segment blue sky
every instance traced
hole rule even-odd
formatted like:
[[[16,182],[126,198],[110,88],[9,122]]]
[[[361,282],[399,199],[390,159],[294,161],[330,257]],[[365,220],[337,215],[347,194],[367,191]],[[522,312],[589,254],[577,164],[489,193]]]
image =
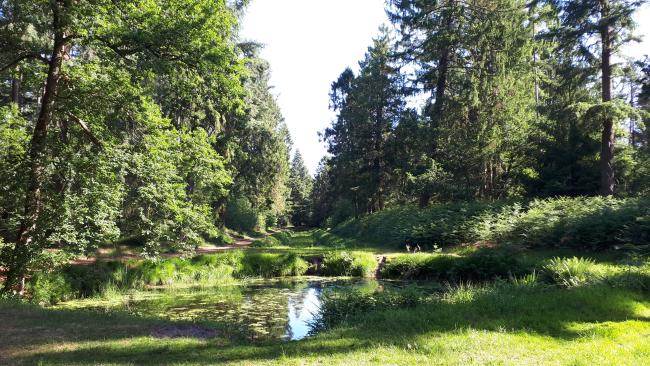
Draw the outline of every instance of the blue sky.
[[[381,24],[388,22],[384,10],[384,0],[253,0],[247,10],[241,34],[243,38],[258,41],[265,45],[261,55],[270,62],[272,72],[271,83],[296,148],[300,150],[310,171],[315,172],[318,162],[326,152],[324,145],[319,141],[318,133],[330,124],[333,116],[328,107],[330,85],[346,67],[357,68],[357,64],[362,58]],[[639,27],[636,34],[645,35],[643,43],[627,47],[623,53],[637,58],[650,53],[650,5],[646,5],[636,16]]]

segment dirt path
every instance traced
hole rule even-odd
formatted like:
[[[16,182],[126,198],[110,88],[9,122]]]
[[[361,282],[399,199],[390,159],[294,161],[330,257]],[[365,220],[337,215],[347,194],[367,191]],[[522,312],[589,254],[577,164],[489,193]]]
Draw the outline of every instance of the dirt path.
[[[196,250],[196,254],[207,254],[225,251],[229,250],[247,248],[252,244],[253,240],[251,239],[239,238],[233,244],[224,246],[217,246],[201,247]]]
[[[94,256],[80,258],[70,261],[71,264],[89,265],[99,261],[119,261],[138,260],[143,258],[140,254],[132,252],[128,249],[123,251],[117,255],[110,252],[110,249],[104,248],[100,248]],[[199,247],[194,254],[210,254],[232,250],[248,248],[257,238],[248,239],[240,236],[233,244],[221,246],[215,246],[211,245]],[[163,253],[160,257],[167,258],[180,257],[184,253]],[[266,237],[271,234],[265,234]]]

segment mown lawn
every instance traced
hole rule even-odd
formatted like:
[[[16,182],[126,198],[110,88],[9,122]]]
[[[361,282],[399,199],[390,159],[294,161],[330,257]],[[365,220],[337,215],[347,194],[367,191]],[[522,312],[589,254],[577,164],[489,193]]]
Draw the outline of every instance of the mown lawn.
[[[434,301],[409,309],[389,309],[363,314],[352,321],[308,339],[295,342],[272,341],[263,343],[221,338],[208,340],[188,339],[158,339],[151,335],[154,329],[167,322],[118,314],[101,314],[84,311],[42,309],[28,305],[4,302],[0,306],[1,341],[0,346],[0,364],[81,365],[196,365],[219,364],[249,365],[254,364],[292,365],[311,364],[388,364],[402,365],[421,364],[491,364],[520,365],[525,364],[598,365],[641,365],[650,363],[650,297],[640,292],[601,286],[567,289],[552,287],[501,286],[461,287]]]

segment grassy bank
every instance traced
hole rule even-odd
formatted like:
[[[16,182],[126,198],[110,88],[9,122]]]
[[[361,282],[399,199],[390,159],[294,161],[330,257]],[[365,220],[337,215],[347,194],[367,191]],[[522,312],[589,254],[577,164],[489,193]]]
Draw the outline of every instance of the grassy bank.
[[[123,292],[153,286],[218,286],[252,278],[265,278],[310,275],[370,277],[374,275],[378,265],[372,251],[359,251],[352,248],[319,245],[314,237],[318,232],[295,233],[279,233],[253,243],[252,249],[244,250],[232,250],[214,254],[203,254],[188,258],[175,257],[157,260],[98,261],[87,265],[67,264],[53,270],[35,273],[28,283],[28,292],[32,302],[46,305],[77,298],[86,298],[111,293]]]

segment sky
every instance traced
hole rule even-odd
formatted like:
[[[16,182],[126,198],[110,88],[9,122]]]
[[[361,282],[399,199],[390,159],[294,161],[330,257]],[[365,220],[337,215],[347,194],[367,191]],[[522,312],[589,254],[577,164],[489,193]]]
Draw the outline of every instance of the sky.
[[[329,95],[330,85],[346,67],[351,67],[356,71],[361,60],[378,31],[379,25],[388,23],[384,8],[385,0],[252,0],[244,19],[241,34],[242,38],[259,42],[265,46],[260,55],[270,62],[272,92],[276,98],[291,134],[295,149],[300,151],[310,172],[314,175],[319,161],[327,153],[324,144],[319,141],[318,132],[322,132],[332,121],[333,115],[329,108]],[[646,5],[635,15],[638,25],[637,34],[645,37],[643,42],[626,47],[623,53],[637,58],[650,53],[650,5]]]

